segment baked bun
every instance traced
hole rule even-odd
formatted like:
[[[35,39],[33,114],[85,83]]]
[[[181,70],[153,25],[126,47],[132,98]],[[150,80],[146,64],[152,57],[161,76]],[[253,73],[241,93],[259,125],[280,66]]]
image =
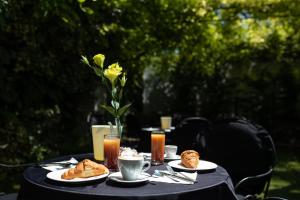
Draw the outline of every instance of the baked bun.
[[[85,159],[77,164],[75,168],[72,168],[63,173],[61,176],[62,179],[68,179],[68,180],[76,178],[86,178],[100,175],[109,173],[109,170],[104,165],[96,163],[88,159]]]
[[[197,168],[199,161],[199,157],[200,159],[198,152],[197,152],[193,150],[187,150],[181,153],[181,162],[185,167],[190,168]]]

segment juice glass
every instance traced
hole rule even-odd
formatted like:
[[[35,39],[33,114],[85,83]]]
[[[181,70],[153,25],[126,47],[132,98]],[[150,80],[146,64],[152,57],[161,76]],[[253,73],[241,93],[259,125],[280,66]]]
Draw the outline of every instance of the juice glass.
[[[161,119],[161,128],[164,129],[170,129],[171,128],[172,118],[173,117],[167,116],[163,116],[159,119]]]
[[[151,164],[154,165],[159,165],[163,164],[164,160],[164,156],[165,138],[165,133],[162,131],[156,131],[151,133]]]
[[[104,138],[104,163],[107,168],[111,170],[117,171],[118,169],[118,159],[120,147],[120,137],[117,135],[113,135],[109,134],[111,135],[105,135]]]

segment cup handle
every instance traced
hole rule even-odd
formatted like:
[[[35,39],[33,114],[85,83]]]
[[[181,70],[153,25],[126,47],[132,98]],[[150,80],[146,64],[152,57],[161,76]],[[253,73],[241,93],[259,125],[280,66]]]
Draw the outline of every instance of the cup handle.
[[[142,171],[144,172],[148,170],[149,168],[150,170],[151,164],[149,161],[144,161],[144,165]]]

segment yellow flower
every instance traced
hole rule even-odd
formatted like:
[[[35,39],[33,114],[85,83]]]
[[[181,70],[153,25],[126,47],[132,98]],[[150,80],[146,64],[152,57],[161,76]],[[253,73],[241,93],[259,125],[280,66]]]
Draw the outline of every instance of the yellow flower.
[[[107,68],[109,69],[105,69],[104,72],[104,76],[109,79],[112,85],[114,85],[114,83],[116,79],[122,72],[122,67],[118,65],[120,64],[117,63],[115,63],[111,65]]]
[[[103,64],[105,59],[105,56],[102,54],[98,54],[94,56],[93,59],[95,64],[102,68],[103,68]]]

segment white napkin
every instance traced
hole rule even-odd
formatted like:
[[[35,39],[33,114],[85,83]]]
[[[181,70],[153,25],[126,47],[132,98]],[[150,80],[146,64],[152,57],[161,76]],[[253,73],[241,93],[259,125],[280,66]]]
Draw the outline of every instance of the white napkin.
[[[163,175],[161,176],[154,173],[149,179],[149,181],[158,182],[172,183],[177,184],[194,184],[193,182],[189,181],[185,181],[181,179],[177,178],[174,179],[178,180],[178,182],[173,180],[167,176]],[[197,177],[197,172],[191,173],[183,172],[181,172],[176,174],[176,175],[185,178],[185,176],[186,176],[195,181],[196,181]],[[163,172],[168,173],[170,172],[166,171],[160,170]],[[185,175],[182,175],[183,174]]]
[[[51,171],[55,171],[63,169],[68,169],[65,167],[64,167],[58,164],[59,165],[53,165],[45,167],[47,166],[43,166],[44,169]],[[75,165],[79,163],[78,162],[75,158],[72,157],[70,160],[60,161],[56,163],[71,163]],[[71,168],[73,165],[70,165],[68,168]]]

